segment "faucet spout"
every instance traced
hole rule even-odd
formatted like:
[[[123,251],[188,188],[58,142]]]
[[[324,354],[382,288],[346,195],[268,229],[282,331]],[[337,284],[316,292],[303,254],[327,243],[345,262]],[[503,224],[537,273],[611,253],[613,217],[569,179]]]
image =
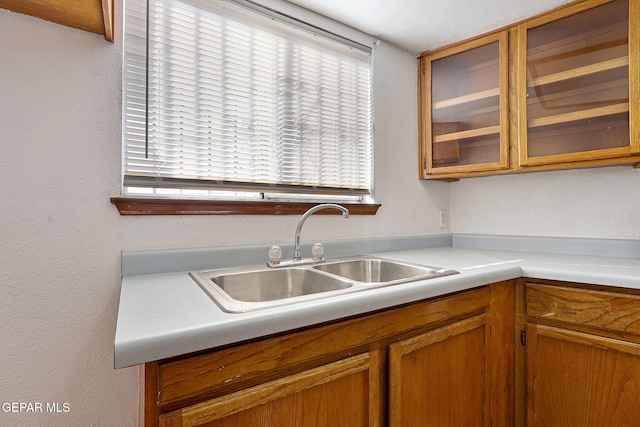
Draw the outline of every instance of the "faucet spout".
[[[328,209],[334,209],[342,211],[343,217],[348,219],[349,215],[349,210],[343,206],[336,204],[320,204],[311,208],[304,213],[300,219],[297,225],[295,233],[294,244],[294,250],[293,261],[300,261],[302,257],[300,248],[301,246],[300,238],[301,232],[302,227],[307,218],[316,212],[321,210]]]

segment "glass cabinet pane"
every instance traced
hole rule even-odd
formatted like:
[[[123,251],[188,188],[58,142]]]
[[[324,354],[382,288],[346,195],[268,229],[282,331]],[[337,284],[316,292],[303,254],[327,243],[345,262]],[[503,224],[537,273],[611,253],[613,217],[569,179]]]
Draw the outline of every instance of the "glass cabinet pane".
[[[617,0],[607,4],[527,30],[526,96],[527,126],[527,161],[546,156],[558,156],[548,161],[563,161],[562,155],[626,147],[630,146],[629,125],[629,109],[628,0]]]
[[[431,114],[432,130],[432,164],[434,168],[440,167],[496,163],[500,161],[500,121],[501,117],[500,102],[500,42],[497,41],[431,62],[432,82]]]

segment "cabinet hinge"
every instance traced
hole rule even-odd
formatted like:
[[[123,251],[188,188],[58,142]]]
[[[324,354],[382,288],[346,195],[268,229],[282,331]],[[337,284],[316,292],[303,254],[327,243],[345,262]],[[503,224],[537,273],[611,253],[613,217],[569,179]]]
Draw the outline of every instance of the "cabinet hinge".
[[[525,331],[524,329],[520,331],[520,339],[521,345],[525,346],[526,344],[526,329]]]

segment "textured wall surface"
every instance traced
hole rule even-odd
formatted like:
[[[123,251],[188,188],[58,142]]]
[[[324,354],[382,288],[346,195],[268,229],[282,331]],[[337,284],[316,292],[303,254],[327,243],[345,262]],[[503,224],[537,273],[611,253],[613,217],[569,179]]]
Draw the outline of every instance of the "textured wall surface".
[[[462,180],[451,185],[451,195],[452,231],[456,233],[578,237],[620,239],[640,239],[640,170],[626,166],[593,169],[573,170],[478,178]]]
[[[110,205],[108,195],[118,191],[119,94],[120,72],[119,47],[105,41],[102,37],[0,9],[0,140],[3,146],[0,161],[1,196],[0,211],[0,330],[1,402],[43,403],[43,412],[0,412],[0,426],[71,426],[134,425],[138,396],[139,369],[115,371],[113,367],[113,333],[117,313],[119,272],[119,218]],[[57,403],[61,412],[46,412],[46,403]]]
[[[0,9],[0,183],[0,364],[2,368],[0,403],[57,403],[61,413],[0,412],[0,426],[135,426],[138,422],[139,368],[113,369],[113,343],[120,287],[120,251],[125,250],[290,242],[298,217],[235,216],[231,217],[120,217],[108,198],[119,195],[121,139],[121,29],[116,26],[116,44],[107,43],[102,37]],[[638,238],[640,171],[628,167],[471,179],[452,184],[417,180],[416,57],[382,42],[376,51],[374,75],[376,158],[376,197],[383,205],[376,217],[314,217],[306,223],[302,240],[433,234],[450,231],[438,227],[438,210],[449,209],[454,232],[621,238]]]
[[[70,28],[0,9],[0,139],[3,148],[0,157],[0,331],[0,365],[2,369],[0,403],[59,403],[60,413],[34,412],[13,413],[0,410],[0,426],[133,426],[138,424],[139,368],[113,369],[113,345],[120,286],[120,251],[125,250],[280,242],[291,241],[298,217],[239,216],[227,217],[120,217],[108,198],[119,195],[121,158],[121,35],[117,25],[115,44],[106,42],[101,36]],[[417,181],[416,64],[414,56],[382,43],[376,53],[374,85],[376,136],[376,196],[383,205],[376,217],[338,217],[320,216],[307,220],[302,240],[426,234],[439,233],[437,211],[448,206],[449,185],[442,183],[424,183]]]

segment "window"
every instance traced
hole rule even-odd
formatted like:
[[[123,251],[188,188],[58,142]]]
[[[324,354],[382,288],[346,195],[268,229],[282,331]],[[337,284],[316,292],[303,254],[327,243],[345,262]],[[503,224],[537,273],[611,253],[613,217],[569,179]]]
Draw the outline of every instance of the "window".
[[[123,195],[128,197],[149,196],[156,198],[208,199],[213,200],[336,202],[362,204],[373,204],[373,152],[371,106],[371,48],[346,40],[336,41],[336,37],[243,0],[126,0],[125,5],[123,163]]]

